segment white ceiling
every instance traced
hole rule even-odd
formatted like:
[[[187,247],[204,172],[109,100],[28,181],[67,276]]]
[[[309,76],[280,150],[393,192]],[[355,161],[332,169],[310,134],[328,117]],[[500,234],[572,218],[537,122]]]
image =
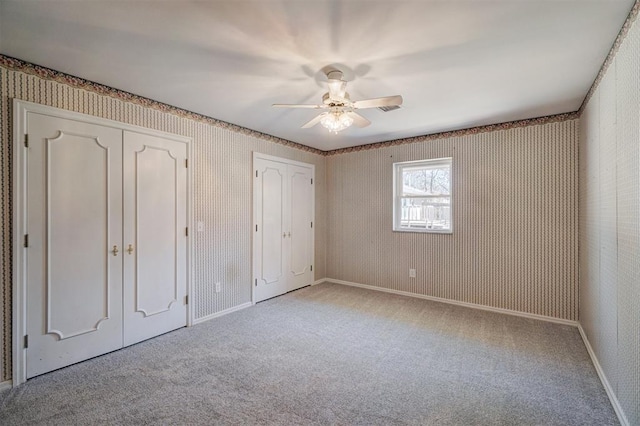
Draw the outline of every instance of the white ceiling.
[[[15,57],[215,118],[323,150],[340,148],[475,126],[574,111],[578,109],[635,1],[631,0],[547,0],[335,1],[273,0],[251,1],[124,1],[0,0],[0,53]],[[322,68],[332,65],[342,70],[349,81],[347,89],[354,100],[400,94],[405,98],[401,109],[385,113],[377,109],[360,110],[373,124],[365,129],[350,128],[334,136],[323,128],[299,129],[318,111],[274,109],[271,103],[319,103],[326,88]]]

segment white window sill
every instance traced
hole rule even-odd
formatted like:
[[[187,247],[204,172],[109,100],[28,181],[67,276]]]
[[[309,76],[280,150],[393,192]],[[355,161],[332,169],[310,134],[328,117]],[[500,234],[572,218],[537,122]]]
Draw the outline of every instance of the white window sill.
[[[402,228],[404,229],[392,229],[393,232],[410,233],[423,233],[444,234],[451,234],[454,232],[450,229],[445,230],[431,229],[406,229]]]

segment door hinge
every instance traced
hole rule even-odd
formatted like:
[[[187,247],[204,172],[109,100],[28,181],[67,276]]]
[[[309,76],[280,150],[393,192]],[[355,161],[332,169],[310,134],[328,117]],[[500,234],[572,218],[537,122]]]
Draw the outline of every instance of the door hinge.
[[[311,185],[313,185],[313,179],[311,179]]]
[[[26,234],[24,236],[24,241],[23,245],[25,248],[29,247],[29,236],[30,235]]]
[[[29,139],[28,134],[25,134],[24,139],[24,145],[27,149],[29,146]]]
[[[256,172],[256,179],[258,176],[258,170],[256,170],[255,174]]]
[[[28,347],[28,335],[25,335],[24,338],[24,349],[27,349]]]
[[[257,277],[255,280],[255,286],[257,286]]]
[[[255,227],[256,233],[258,230],[258,226],[256,223]]]
[[[188,227],[186,227],[185,230],[185,235],[187,238],[189,234],[188,233]]]
[[[311,271],[313,271],[313,265],[311,265],[310,268]]]
[[[189,296],[187,295],[185,295],[184,302],[185,306],[186,305],[188,304]]]
[[[313,228],[313,222],[311,222],[311,228]]]
[[[185,159],[185,168],[188,168],[188,159]]]

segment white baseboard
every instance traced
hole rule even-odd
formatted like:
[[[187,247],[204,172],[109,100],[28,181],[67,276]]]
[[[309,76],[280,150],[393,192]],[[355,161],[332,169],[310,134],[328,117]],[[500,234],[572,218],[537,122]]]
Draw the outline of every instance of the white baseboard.
[[[8,380],[6,381],[0,382],[0,391],[3,391],[12,388],[13,385],[12,380]]]
[[[327,279],[325,278],[321,278],[323,279],[319,279],[312,283],[311,286],[317,285],[327,281]]]
[[[253,302],[248,302],[219,312],[218,312],[193,320],[193,325],[195,325],[215,318],[232,313],[233,312],[237,311],[253,306]]]
[[[408,292],[390,289],[340,280],[327,278],[321,281],[362,288],[394,294],[411,297],[429,300],[444,303],[471,308],[522,317],[577,327],[578,323],[575,321],[534,314],[527,313],[506,309],[493,307],[448,299]]]
[[[578,329],[599,377],[603,385],[616,414],[622,426],[630,426],[630,424],[605,374],[587,337],[586,333],[580,323],[578,323]]]

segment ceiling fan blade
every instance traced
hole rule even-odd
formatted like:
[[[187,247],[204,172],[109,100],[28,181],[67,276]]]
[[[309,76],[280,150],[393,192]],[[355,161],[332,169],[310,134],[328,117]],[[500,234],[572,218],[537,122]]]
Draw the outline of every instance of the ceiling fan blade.
[[[324,114],[320,114],[312,119],[302,126],[300,127],[303,128],[309,128],[314,126],[320,122],[322,118],[326,113],[322,113]]]
[[[272,107],[281,108],[296,108],[317,109],[323,109],[327,107],[324,105],[301,104],[272,104]]]
[[[352,111],[347,113],[349,117],[353,118],[353,124],[357,127],[362,128],[370,125],[371,123],[368,119],[359,114],[355,112]]]
[[[361,109],[368,108],[372,108],[388,106],[397,106],[401,105],[403,101],[402,96],[396,95],[392,96],[377,98],[369,99],[353,102],[353,108]]]

